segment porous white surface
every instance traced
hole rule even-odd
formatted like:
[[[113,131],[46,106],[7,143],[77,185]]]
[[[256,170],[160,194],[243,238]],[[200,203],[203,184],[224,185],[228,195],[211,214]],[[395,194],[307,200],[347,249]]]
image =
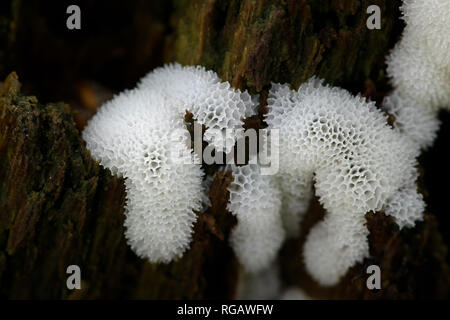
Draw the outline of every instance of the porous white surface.
[[[410,140],[388,126],[385,115],[376,109],[373,102],[368,102],[360,96],[352,96],[347,90],[325,86],[319,80],[312,78],[300,87],[298,91],[290,90],[288,86],[273,84],[269,93],[267,121],[269,128],[280,128],[280,171],[279,178],[289,174],[290,180],[294,177],[299,185],[304,184],[305,179],[314,179],[315,183],[316,193],[327,212],[325,219],[313,228],[307,238],[304,250],[305,263],[308,270],[317,281],[325,286],[335,284],[348,268],[368,256],[367,231],[364,218],[365,212],[382,210],[400,189],[410,182],[416,164],[415,157],[417,152]],[[409,220],[414,221],[418,216],[415,212]]]
[[[413,143],[417,146],[418,152],[422,149],[426,149],[432,145],[437,135],[438,129],[439,131],[440,122],[435,112],[428,108],[424,108],[411,98],[406,96],[400,96],[400,92],[395,91],[384,99],[383,105],[389,113],[395,117],[394,128],[411,139]]]
[[[250,164],[243,166],[231,165],[228,167],[232,169],[233,181],[228,188],[230,195],[228,207],[231,213],[237,217],[237,224],[231,232],[230,242],[238,259],[247,272],[257,272],[266,268],[273,262],[284,239],[285,234],[280,215],[281,200],[279,191],[271,176],[265,176],[260,174],[260,167],[256,164]]]
[[[153,262],[168,262],[182,255],[189,245],[196,216],[193,210],[201,210],[202,194],[202,172],[199,165],[194,165],[193,156],[190,148],[182,138],[183,134],[189,136],[182,118],[176,110],[176,106],[159,94],[151,91],[135,89],[121,93],[102,106],[89,122],[82,135],[93,158],[100,161],[101,165],[110,169],[112,173],[126,178],[126,239],[136,254]],[[175,131],[181,134],[173,139],[170,133]]]
[[[336,209],[328,211],[323,221],[314,226],[308,235],[307,240],[304,246],[304,259],[305,265],[308,271],[321,285],[328,286],[336,284],[349,268],[369,257],[369,247],[367,237],[369,233],[365,223],[364,213],[355,211],[350,211],[342,209]]]
[[[275,179],[281,192],[282,205],[281,208],[281,215],[287,238],[296,238],[299,234],[302,220],[304,215],[307,211],[312,195],[312,176],[299,176],[294,173],[285,172],[276,176]]]
[[[449,31],[450,1],[446,0],[404,0],[401,9],[406,26],[401,39],[387,58],[387,72],[395,89],[403,96],[412,98],[421,108],[436,111],[440,108],[450,109],[450,35]]]
[[[413,227],[417,221],[423,220],[423,213],[425,209],[425,203],[421,194],[417,193],[415,187],[408,187],[400,190],[391,198],[385,209],[385,214],[392,216],[400,228],[407,227]]]
[[[254,111],[257,101],[246,92],[232,88],[228,82],[221,82],[216,73],[199,66],[188,66],[184,67],[179,64],[175,63],[154,70],[141,79],[138,88],[158,92],[178,108],[179,113],[184,115],[187,109],[200,124],[204,124],[207,128],[204,134],[205,141],[212,143],[216,150],[229,152],[234,145],[235,141],[240,137],[241,131],[235,129],[242,129],[242,118],[251,115]]]
[[[192,112],[197,121],[207,127],[204,138],[218,150],[230,151],[242,131],[238,130],[229,130],[225,136],[225,129],[242,129],[242,118],[254,112],[257,97],[251,97],[248,93],[233,89],[227,82],[221,82],[216,73],[199,66],[184,67],[178,64],[171,64],[154,70],[141,79],[136,89],[124,91],[102,106],[83,132],[83,136],[93,157],[115,174],[126,178],[127,197],[126,216],[126,236],[131,247],[139,256],[147,258],[153,262],[168,262],[182,255],[189,245],[196,216],[193,210],[200,210],[202,203],[209,206],[209,200],[202,190],[211,180],[202,181],[202,172],[199,165],[194,164],[194,156],[191,152],[189,134],[183,121],[186,110]]]

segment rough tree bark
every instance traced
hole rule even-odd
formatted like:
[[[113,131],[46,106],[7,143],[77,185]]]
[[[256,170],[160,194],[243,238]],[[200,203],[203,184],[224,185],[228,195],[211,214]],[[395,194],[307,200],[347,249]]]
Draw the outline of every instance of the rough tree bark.
[[[209,194],[213,206],[199,216],[191,248],[179,261],[166,265],[155,265],[138,259],[127,246],[123,234],[124,183],[93,161],[87,151],[74,122],[71,106],[63,103],[41,104],[35,97],[21,94],[18,78],[13,72],[0,87],[0,296],[10,298],[216,298],[231,298],[235,291],[238,275],[238,265],[227,243],[229,232],[235,221],[226,210],[227,196],[226,188],[231,178],[230,173],[215,173],[213,168],[207,168],[215,177]],[[137,18],[128,23],[123,35],[138,29],[147,47],[136,46],[134,55],[125,54],[117,76],[127,79],[117,85],[127,86],[148,70],[141,68],[160,62],[157,57],[150,62],[144,58],[157,52],[164,52],[164,61],[177,61],[183,64],[200,64],[215,71],[235,87],[261,94],[260,115],[246,121],[246,127],[262,128],[265,99],[270,82],[288,82],[295,88],[314,74],[331,83],[379,101],[389,89],[385,75],[384,56],[397,40],[402,28],[398,8],[401,1],[379,0],[256,0],[197,0],[187,1],[175,0],[167,12],[170,23],[153,18],[139,2],[129,4],[136,12]],[[301,248],[309,228],[323,216],[323,210],[314,198],[299,239],[287,242],[280,255],[283,282],[287,285],[298,284],[314,298],[389,298],[448,297],[450,280],[445,247],[438,230],[436,219],[429,215],[416,228],[399,232],[392,221],[381,213],[367,213],[372,258],[351,269],[343,280],[334,288],[321,288],[306,274],[301,261]],[[68,62],[90,60],[102,64],[97,51],[104,46],[103,52],[115,51],[114,36],[92,49],[81,39],[76,42],[86,50],[75,50],[62,40],[52,26],[50,17],[36,9],[37,4],[25,6],[21,1],[13,0],[2,5],[4,10],[0,14],[0,74],[4,76],[14,70],[25,73],[28,87],[47,98],[52,96],[52,88],[61,88],[53,99],[60,99],[76,81],[79,67]],[[46,83],[36,85],[38,76],[31,76],[26,59],[31,54],[26,51],[30,30],[56,40],[52,42],[57,50],[46,51],[35,41],[32,56],[46,68],[50,61],[58,70],[70,63],[62,85],[62,74],[44,78]],[[384,289],[376,292],[367,290],[365,283],[365,267],[371,264],[380,264]],[[66,267],[72,264],[80,265],[82,272],[82,290],[70,292],[66,288]],[[382,11],[382,30],[366,29],[366,8],[371,4],[378,4]],[[32,21],[28,20],[32,11],[37,17]]]

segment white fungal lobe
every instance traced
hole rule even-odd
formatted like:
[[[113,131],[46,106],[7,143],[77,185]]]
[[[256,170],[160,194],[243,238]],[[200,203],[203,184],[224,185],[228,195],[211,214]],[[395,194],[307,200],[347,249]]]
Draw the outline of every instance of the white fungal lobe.
[[[308,236],[304,251],[306,267],[316,280],[322,284],[329,285],[336,283],[348,268],[368,256],[367,229],[365,225],[364,214],[369,211],[378,211],[386,207],[397,191],[416,178],[411,176],[414,171],[416,150],[408,140],[387,125],[386,117],[376,109],[374,103],[365,101],[362,97],[354,96],[342,89],[325,86],[319,80],[312,78],[296,91],[291,90],[285,85],[273,85],[269,93],[267,121],[269,128],[280,128],[280,172],[278,179],[296,179],[298,185],[303,185],[298,194],[307,202],[310,186],[303,181],[314,178],[316,193],[324,207],[328,212],[324,220],[314,227]],[[412,223],[421,217],[416,211],[412,217],[404,218]],[[407,211],[392,210],[393,214],[408,215]],[[407,200],[404,198],[394,198],[401,202]]]
[[[153,262],[168,262],[182,255],[189,246],[196,217],[194,210],[200,210],[203,203],[208,203],[203,191],[202,171],[190,149],[190,137],[183,120],[186,111],[192,112],[196,120],[207,127],[204,138],[218,150],[230,150],[241,131],[228,131],[225,135],[225,129],[237,129],[242,127],[242,119],[254,109],[255,102],[248,93],[233,89],[227,82],[221,82],[216,74],[201,67],[183,67],[178,64],[172,64],[155,70],[143,78],[136,89],[123,92],[101,107],[83,132],[83,136],[93,157],[113,173],[126,178],[127,197],[126,216],[126,236],[131,247],[139,256],[147,258]]]
[[[450,0],[404,0],[401,9],[406,25],[401,39],[387,58],[387,71],[394,89],[393,93],[386,99],[384,104],[387,110],[396,117],[395,126],[403,133],[417,143],[417,150],[425,149],[431,145],[435,139],[439,124],[437,112],[441,109],[450,109],[450,26],[448,18],[450,14]]]
[[[248,272],[257,272],[269,266],[274,260],[281,246],[284,239],[284,231],[282,225],[280,214],[280,192],[277,188],[271,176],[265,176],[260,174],[260,167],[256,164],[250,164],[243,166],[239,166],[231,165],[233,180],[228,189],[230,196],[228,208],[232,214],[236,215],[238,222],[232,231],[230,241],[233,248],[240,262]]]
[[[184,67],[179,64],[169,64],[164,67],[155,69],[140,81],[139,88],[157,91],[173,104],[178,110],[180,114],[184,114],[187,110],[191,112],[196,120],[207,127],[204,136],[205,141],[212,143],[216,150],[229,152],[240,136],[242,127],[242,119],[253,112],[256,102],[246,91],[242,92],[231,87],[228,82],[221,82],[216,73],[199,66],[192,66]]]
[[[304,215],[307,211],[312,195],[312,176],[304,175],[296,175],[295,172],[285,172],[279,174],[274,178],[281,192],[282,205],[280,209],[284,227],[287,237],[291,238],[298,237],[300,230],[300,226]]]
[[[365,220],[364,213],[356,211],[350,211],[342,209],[329,210],[325,219],[317,224],[310,232],[304,247],[304,259],[306,267],[309,272],[320,284],[328,286],[336,284],[339,280],[347,271],[352,266],[363,261],[363,259],[369,257],[369,247],[367,237],[369,233],[365,224]]]
[[[189,246],[193,225],[197,217],[192,210],[200,210],[202,198],[202,172],[199,165],[193,164],[193,156],[190,149],[182,139],[178,140],[171,139],[170,132],[177,131],[188,133],[184,125],[183,119],[166,99],[154,92],[142,90],[132,90],[123,92],[101,107],[98,112],[91,120],[83,132],[83,137],[94,159],[99,160],[103,166],[110,169],[113,173],[126,178],[127,199],[126,214],[126,239],[136,254],[153,262],[168,262],[181,255]],[[174,159],[172,154],[180,154],[184,159]]]
[[[246,272],[261,273],[273,264],[285,236],[296,236],[312,195],[313,186],[328,215],[309,232],[304,249],[304,260],[308,271],[321,285],[334,285],[349,268],[369,256],[368,233],[364,216],[367,212],[384,210],[402,227],[411,227],[421,218],[425,205],[415,186],[417,146],[426,147],[435,136],[438,125],[433,107],[422,109],[422,102],[433,105],[447,101],[445,95],[426,92],[433,97],[426,102],[420,94],[408,100],[403,99],[409,84],[401,84],[384,106],[398,118],[395,130],[388,126],[385,115],[369,102],[342,89],[325,86],[318,79],[312,78],[295,91],[285,85],[273,84],[269,93],[266,120],[270,129],[279,129],[280,140],[272,142],[278,146],[267,146],[268,150],[279,150],[279,172],[274,176],[262,176],[259,165],[231,166],[233,181],[228,188],[230,195],[228,210],[237,217],[238,223],[231,232],[230,243]],[[126,237],[133,250],[140,256],[155,262],[169,262],[182,255],[189,247],[197,214],[208,201],[203,189],[211,183],[210,179],[203,180],[203,173],[190,147],[190,136],[183,121],[186,110],[192,112],[196,120],[207,127],[204,137],[216,150],[228,152],[242,135],[242,119],[253,114],[257,100],[220,80],[216,74],[201,67],[183,67],[177,63],[154,70],[143,78],[136,89],[125,91],[102,106],[82,133],[93,157],[114,174],[126,178]],[[405,3],[405,15],[413,20],[416,0]],[[434,71],[443,79],[449,74],[435,65]],[[402,75],[394,75],[394,81],[400,81]],[[449,58],[442,53],[439,57],[445,61]],[[447,9],[439,0],[432,0],[436,3]],[[439,30],[442,21],[435,22]],[[413,109],[422,110],[415,113],[408,112]],[[442,44],[447,40],[435,38]]]
[[[389,113],[395,117],[394,128],[409,138],[415,144],[418,154],[421,149],[425,149],[431,146],[437,136],[437,134],[440,124],[440,122],[435,112],[428,108],[424,108],[409,97],[401,97],[398,92],[394,91],[391,95],[386,97],[383,102],[383,105]]]
[[[449,32],[450,0],[404,0],[401,9],[406,25],[402,38],[387,59],[388,68],[387,70],[397,91],[404,97],[410,97],[424,108],[435,110],[442,108],[450,109],[450,36]]]
[[[391,199],[387,205],[385,212],[388,215],[392,216],[400,228],[407,227],[413,227],[417,221],[423,220],[423,213],[425,209],[425,204],[423,200],[423,196],[421,194],[417,193],[415,187],[410,187],[399,190]]]

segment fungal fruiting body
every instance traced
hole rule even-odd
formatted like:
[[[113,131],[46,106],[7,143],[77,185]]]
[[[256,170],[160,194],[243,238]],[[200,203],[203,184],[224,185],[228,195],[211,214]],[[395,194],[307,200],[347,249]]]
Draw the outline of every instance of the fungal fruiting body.
[[[247,272],[258,272],[269,266],[274,260],[281,246],[284,239],[284,231],[281,220],[280,213],[281,200],[280,199],[280,192],[273,180],[271,176],[265,176],[260,174],[260,167],[256,164],[250,164],[243,166],[231,165],[233,180],[228,189],[230,194],[228,208],[232,214],[236,215],[238,222],[231,233],[230,242],[239,260]]]
[[[83,137],[93,157],[113,173],[126,178],[126,239],[138,256],[147,258],[154,262],[167,262],[181,255],[188,247],[191,239],[192,229],[196,216],[193,210],[201,210],[201,194],[202,172],[199,165],[193,164],[193,156],[184,141],[172,141],[169,134],[171,130],[186,130],[183,121],[173,110],[174,106],[169,104],[163,97],[150,91],[133,90],[123,92],[101,107],[83,132]],[[174,150],[179,151],[181,156],[192,158],[182,161],[172,161],[171,155]]]
[[[307,175],[298,175],[294,172],[285,172],[279,174],[274,178],[277,183],[281,193],[282,204],[281,209],[281,215],[287,238],[293,238],[298,236],[302,219],[308,208],[310,200],[313,194],[312,191],[312,177]]]
[[[279,141],[273,141],[266,150],[279,150],[279,172],[272,176],[262,176],[259,164],[229,165],[224,169],[231,169],[234,178],[228,189],[230,195],[228,209],[239,221],[230,234],[230,243],[245,270],[254,274],[263,273],[272,265],[285,237],[298,235],[300,224],[313,194],[313,187],[328,215],[309,232],[304,249],[304,259],[308,271],[321,285],[334,285],[349,268],[369,255],[365,212],[383,210],[395,220],[400,227],[409,227],[422,218],[424,206],[422,196],[416,192],[415,181],[417,177],[416,162],[419,140],[428,133],[430,137],[435,133],[423,129],[423,133],[414,135],[407,125],[393,129],[387,125],[386,116],[369,102],[342,89],[325,86],[317,78],[312,78],[295,91],[287,85],[273,84],[269,92],[266,121],[272,131],[279,130]],[[183,67],[177,63],[154,70],[141,80],[136,89],[125,91],[102,106],[83,132],[83,137],[93,157],[114,174],[125,178],[126,192],[126,239],[136,254],[153,262],[169,262],[182,255],[189,248],[197,211],[209,202],[203,190],[211,183],[211,177],[204,179],[200,163],[191,150],[191,139],[184,120],[185,111],[189,111],[197,121],[206,127],[204,138],[217,151],[230,152],[242,133],[242,119],[254,113],[256,102],[248,93],[231,88],[228,83],[221,82],[216,74],[201,67]],[[395,109],[398,104],[392,95],[392,110],[397,110],[399,115],[407,109]],[[437,120],[430,115],[427,126],[434,127]]]
[[[408,137],[415,145],[418,150],[425,149],[431,146],[435,139],[440,125],[440,122],[435,111],[422,107],[410,97],[404,96],[400,96],[398,92],[394,91],[383,100],[383,105],[390,114],[395,117],[394,129]]]
[[[433,142],[439,123],[431,117],[437,117],[437,112],[441,107],[450,111],[450,39],[448,18],[450,14],[450,0],[404,0],[401,9],[406,25],[401,39],[387,58],[387,71],[394,89],[392,96],[385,107],[396,116],[396,123],[407,135],[411,136],[420,148],[426,148]]]
[[[286,142],[283,137],[284,132],[282,120],[282,115],[287,114],[294,109],[294,105],[285,103],[282,101],[289,101],[292,93],[288,85],[284,85],[272,83],[268,99],[268,107],[269,111],[266,117],[266,121],[270,129],[280,129],[280,140],[275,142],[279,151],[279,171],[275,178],[282,193],[282,203],[281,214],[287,237],[291,238],[298,236],[301,222],[304,214],[306,213],[312,194],[312,171],[309,175],[303,170],[297,170],[297,166],[292,163],[300,150],[293,146],[288,150],[286,150]]]
[[[437,113],[441,108],[450,109],[450,40],[448,18],[450,14],[450,0],[404,0],[402,11],[406,26],[403,36],[387,59],[387,70],[395,91],[384,100],[384,108],[395,117],[394,128],[388,126],[385,114],[378,110],[373,102],[368,102],[360,96],[354,96],[342,89],[325,86],[313,77],[296,91],[290,90],[288,85],[272,84],[269,94],[266,121],[270,129],[280,129],[280,141],[275,141],[279,154],[279,173],[269,179],[265,179],[267,186],[261,189],[278,188],[280,192],[273,192],[274,201],[281,199],[281,206],[270,206],[271,217],[277,217],[280,211],[286,236],[298,235],[300,224],[308,206],[314,185],[316,194],[327,213],[323,221],[314,226],[307,237],[304,249],[304,259],[307,270],[322,285],[335,285],[349,268],[369,256],[368,230],[365,224],[365,213],[381,211],[391,216],[400,228],[413,227],[417,221],[422,220],[425,206],[422,195],[417,192],[416,181],[418,175],[416,159],[422,149],[429,147],[435,138],[439,127]],[[255,176],[249,180],[242,177],[244,168],[233,167],[235,182],[242,178],[242,183],[231,193],[229,209],[239,218],[232,244],[241,262],[248,271],[257,270],[252,264],[265,265],[247,248],[254,247],[258,253],[264,246],[260,237],[252,237],[250,230],[260,224],[269,236],[277,233],[260,223],[256,217],[263,217],[260,204],[248,205],[259,201],[261,192],[244,183],[251,180],[257,186],[261,181]],[[258,256],[272,257],[277,246],[272,245],[261,251]],[[251,167],[246,167],[250,177]]]
[[[221,132],[226,128],[241,126],[241,119],[255,105],[249,94],[230,88],[228,83],[220,82],[216,74],[201,67],[185,67],[175,64],[159,68],[144,77],[136,89],[123,92],[102,106],[83,132],[83,137],[94,159],[99,160],[101,165],[110,169],[112,173],[126,178],[126,239],[136,254],[153,262],[168,262],[182,255],[189,246],[196,217],[194,210],[200,210],[205,199],[203,192],[202,171],[190,147],[190,137],[184,122],[185,111],[191,111],[197,119],[211,129]],[[223,139],[205,133],[212,143],[223,149]],[[234,143],[235,136],[226,138],[227,146]]]
[[[405,217],[409,212],[396,208],[405,206],[409,196],[416,196],[419,209],[423,208],[421,198],[411,186],[411,180],[415,180],[414,171],[416,151],[411,142],[387,125],[386,117],[370,102],[359,96],[353,96],[346,90],[324,86],[321,81],[312,78],[300,87],[298,91],[291,90],[285,85],[273,85],[269,93],[267,121],[270,128],[280,128],[280,171],[278,177],[281,181],[285,175],[291,180],[296,176],[298,186],[305,186],[297,195],[307,195],[310,188],[304,179],[314,179],[316,192],[322,205],[328,212],[324,220],[318,223],[309,233],[304,249],[304,258],[307,269],[318,282],[324,285],[334,285],[349,268],[369,255],[367,236],[368,231],[365,225],[365,213],[385,209],[392,199],[401,204],[392,205],[391,213],[395,219],[408,220],[407,226],[421,218],[421,212],[411,217]],[[407,187],[410,193],[404,197],[396,197],[397,192]]]
[[[141,80],[137,87],[144,89],[157,90],[178,109],[179,113],[184,115],[187,110],[191,112],[198,123],[207,126],[203,137],[205,141],[212,144],[217,151],[230,151],[242,132],[242,125],[242,119],[252,113],[255,106],[255,101],[246,91],[242,92],[232,88],[228,82],[221,82],[216,73],[199,66],[192,66],[184,67],[179,64],[171,64],[156,69]]]

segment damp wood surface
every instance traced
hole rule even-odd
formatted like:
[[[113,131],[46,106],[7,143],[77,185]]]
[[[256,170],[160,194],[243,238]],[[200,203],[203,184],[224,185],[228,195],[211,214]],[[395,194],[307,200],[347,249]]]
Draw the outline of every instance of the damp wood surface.
[[[37,1],[6,0],[0,6],[0,113],[0,298],[94,299],[99,298],[183,299],[232,298],[236,290],[239,266],[228,244],[229,233],[236,221],[226,209],[228,198],[227,187],[232,180],[230,172],[218,172],[214,166],[206,169],[214,178],[209,193],[211,207],[198,215],[191,247],[180,260],[167,265],[150,263],[137,258],[127,245],[124,236],[125,187],[122,180],[115,177],[92,159],[81,138],[80,131],[95,111],[96,100],[83,109],[89,80],[94,80],[108,88],[107,96],[133,86],[140,77],[162,63],[176,61],[186,65],[201,65],[213,70],[234,87],[260,94],[260,114],[246,121],[245,128],[263,128],[264,105],[271,82],[289,83],[295,89],[311,76],[316,75],[332,85],[340,86],[379,102],[390,89],[386,80],[384,57],[398,40],[403,27],[399,11],[400,1],[382,0],[236,0],[130,1],[126,11],[118,4],[112,4],[107,11],[98,4],[80,4],[86,21],[80,34],[67,32],[64,19],[56,21],[50,12],[65,12],[66,2],[42,5]],[[337,286],[321,288],[306,274],[301,258],[301,248],[308,231],[325,213],[314,198],[299,237],[286,243],[279,256],[283,285],[299,285],[311,297],[341,299],[380,299],[445,298],[449,296],[450,279],[446,246],[441,236],[438,219],[429,213],[414,229],[399,231],[393,222],[382,213],[367,213],[371,258],[352,268]],[[371,264],[381,265],[383,290],[371,291],[366,288],[366,267]],[[66,267],[73,264],[79,265],[82,272],[82,290],[69,291],[66,286]],[[377,4],[382,11],[381,30],[368,30],[366,7]],[[122,19],[112,25],[119,13]]]

